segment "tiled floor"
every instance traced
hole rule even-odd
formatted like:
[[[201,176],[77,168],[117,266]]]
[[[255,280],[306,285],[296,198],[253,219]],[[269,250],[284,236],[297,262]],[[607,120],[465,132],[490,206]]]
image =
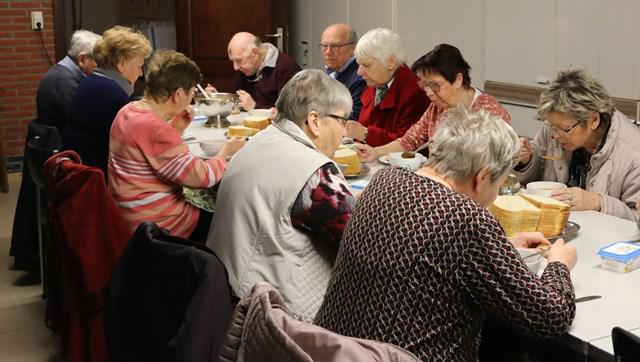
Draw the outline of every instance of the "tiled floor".
[[[46,362],[62,361],[60,354],[59,337],[46,328],[44,321],[44,302],[41,297],[42,293],[41,285],[27,286],[13,286],[13,282],[25,272],[9,270],[14,260],[9,255],[10,240],[14,213],[20,183],[14,180],[10,185],[10,193],[0,193],[0,362]]]

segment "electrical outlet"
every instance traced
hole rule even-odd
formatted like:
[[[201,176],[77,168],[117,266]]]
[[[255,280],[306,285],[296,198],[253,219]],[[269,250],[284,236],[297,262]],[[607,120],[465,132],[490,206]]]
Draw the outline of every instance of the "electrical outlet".
[[[31,16],[32,30],[42,30],[44,27],[43,17],[43,13],[40,11],[31,11]]]

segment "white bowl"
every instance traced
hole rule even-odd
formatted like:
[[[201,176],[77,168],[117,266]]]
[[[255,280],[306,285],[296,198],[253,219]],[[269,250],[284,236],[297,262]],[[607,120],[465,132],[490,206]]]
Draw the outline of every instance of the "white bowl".
[[[271,109],[254,109],[248,112],[250,116],[258,116],[272,118],[273,115]]]
[[[227,140],[210,139],[208,140],[204,140],[199,142],[200,147],[207,156],[211,157],[216,155],[220,150],[226,141]]]
[[[567,187],[565,184],[557,182],[543,181],[539,181],[535,182],[531,182],[527,184],[526,189],[528,193],[542,196],[551,197],[552,191],[560,189],[566,189]]]
[[[539,249],[533,248],[516,248],[528,268],[535,274],[537,275],[541,268],[544,257],[541,253]],[[533,256],[529,257],[526,259],[523,258],[536,253],[540,253],[540,254]]]
[[[414,157],[410,158],[403,158],[402,154],[406,152],[395,152],[389,154],[389,161],[391,165],[398,167],[403,168],[408,171],[415,171],[420,168],[426,159],[422,154],[417,153],[413,153]]]

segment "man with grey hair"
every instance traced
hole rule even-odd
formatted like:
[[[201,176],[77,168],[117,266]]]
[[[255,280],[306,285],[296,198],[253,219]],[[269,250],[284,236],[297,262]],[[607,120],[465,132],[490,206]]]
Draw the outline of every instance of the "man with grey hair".
[[[274,123],[259,133],[238,152],[228,166],[220,186],[216,203],[216,210],[207,243],[217,254],[227,269],[233,294],[240,298],[249,295],[255,282],[266,281],[279,289],[291,309],[307,321],[311,321],[322,300],[331,272],[333,259],[336,255],[343,231],[355,202],[342,173],[331,159],[339,145],[344,134],[344,124],[352,106],[351,95],[343,85],[319,70],[308,69],[298,73],[284,86],[276,103],[278,113]]]
[[[345,85],[349,90],[352,96],[353,104],[352,114],[348,117],[353,120],[357,120],[359,116],[362,105],[361,98],[362,93],[367,83],[357,73],[358,65],[355,59],[354,52],[355,46],[358,40],[355,30],[348,25],[341,23],[336,23],[328,26],[322,33],[320,47],[325,67],[327,74]]]
[[[367,85],[361,97],[362,107],[358,122],[350,121],[347,125],[347,132],[348,136],[374,147],[386,144],[403,135],[421,116],[429,105],[430,101],[418,85],[418,78],[411,71],[406,64],[406,58],[403,51],[400,36],[388,29],[378,28],[370,31],[363,35],[356,45],[355,52],[356,59],[359,65],[358,73],[365,81]]]
[[[50,146],[61,149],[62,145],[61,137],[59,132],[68,120],[72,98],[81,80],[87,75],[91,74],[96,66],[92,56],[95,43],[101,36],[86,30],[76,30],[71,38],[69,50],[66,56],[46,72],[38,87],[36,96],[37,118],[28,125],[27,142],[37,136],[46,137],[50,140]],[[10,255],[15,256],[14,268],[34,272],[20,280],[17,284],[30,284],[39,281],[39,249],[36,224],[37,226],[35,185],[31,179],[29,170],[25,162],[23,168],[22,181],[14,219],[11,244]]]
[[[228,45],[228,55],[236,73],[232,87],[238,94],[240,98],[239,105],[247,111],[256,108],[269,108],[273,107],[280,91],[284,84],[301,69],[296,62],[288,55],[279,51],[275,46],[269,43],[262,43],[258,37],[248,32],[239,32],[232,37]]]
[[[93,56],[93,47],[101,36],[86,30],[77,30],[72,35],[68,52],[64,58],[48,70],[39,84],[36,97],[38,123],[54,126],[61,130],[66,122],[70,109],[72,97],[81,80],[92,73],[96,66]]]

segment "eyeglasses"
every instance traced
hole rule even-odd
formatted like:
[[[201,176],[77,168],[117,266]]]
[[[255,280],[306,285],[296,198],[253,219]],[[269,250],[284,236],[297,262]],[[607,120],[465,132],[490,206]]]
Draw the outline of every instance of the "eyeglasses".
[[[347,43],[337,44],[319,44],[318,46],[322,51],[335,50],[336,50],[343,47],[354,44],[354,42],[345,42]]]
[[[427,87],[431,89],[432,91],[436,93],[440,91],[441,87],[446,81],[446,80],[441,82],[429,81],[418,81],[418,86],[424,90],[426,90]]]
[[[564,134],[568,134],[576,127],[582,122],[580,121],[576,121],[573,125],[563,129],[562,128],[558,128],[552,125],[547,121],[544,122],[553,130],[551,131],[558,133],[563,132]]]
[[[348,120],[350,119],[347,117],[341,116],[334,114],[329,114],[326,116],[334,119],[338,121],[342,127],[345,127]]]

